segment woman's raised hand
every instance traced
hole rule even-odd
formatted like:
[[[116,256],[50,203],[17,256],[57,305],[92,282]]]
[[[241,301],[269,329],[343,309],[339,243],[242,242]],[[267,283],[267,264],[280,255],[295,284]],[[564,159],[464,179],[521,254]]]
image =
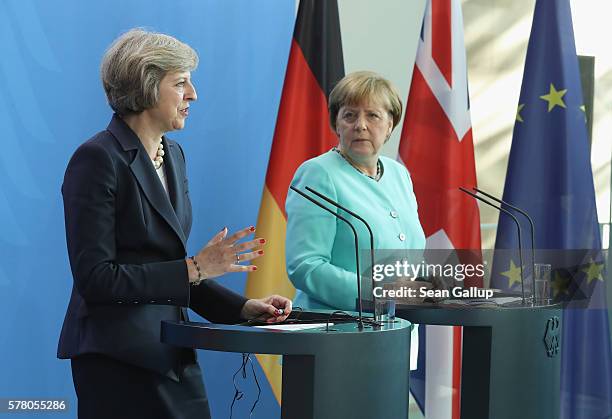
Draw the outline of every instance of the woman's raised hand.
[[[257,267],[250,264],[243,265],[242,263],[250,261],[263,255],[264,251],[258,248],[265,244],[265,239],[261,238],[257,238],[248,242],[236,243],[254,232],[255,228],[251,226],[235,233],[228,237],[228,232],[227,227],[223,229],[212,238],[194,257],[199,267],[204,278],[213,278],[224,274],[228,272],[244,272],[255,271]],[[197,270],[192,261],[188,259],[188,266],[190,283],[198,280],[198,275]]]

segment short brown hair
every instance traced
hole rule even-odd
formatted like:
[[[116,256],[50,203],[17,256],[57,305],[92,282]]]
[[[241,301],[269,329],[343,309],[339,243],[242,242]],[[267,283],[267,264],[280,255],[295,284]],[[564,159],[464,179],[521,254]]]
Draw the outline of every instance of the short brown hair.
[[[138,113],[155,106],[158,100],[160,82],[168,72],[181,71],[193,71],[198,65],[198,55],[191,47],[171,36],[136,28],[125,33],[115,40],[104,55],[101,66],[101,77],[103,85],[109,104],[114,111],[123,116],[133,113]]]
[[[329,95],[328,106],[331,127],[335,132],[336,126],[336,121],[339,110],[344,106],[349,105],[355,105],[365,102],[374,101],[382,105],[392,117],[393,121],[393,128],[395,128],[401,119],[403,107],[402,102],[395,88],[390,81],[376,73],[369,71],[357,71],[347,75],[338,82]]]

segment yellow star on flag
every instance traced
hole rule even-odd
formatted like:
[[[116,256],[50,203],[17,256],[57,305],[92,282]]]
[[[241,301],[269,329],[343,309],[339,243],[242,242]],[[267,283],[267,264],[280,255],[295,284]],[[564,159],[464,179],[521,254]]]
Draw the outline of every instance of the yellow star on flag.
[[[520,114],[521,111],[525,105],[526,104],[519,104],[517,109],[516,116],[516,121],[523,122],[524,122],[521,115]]]
[[[562,98],[566,93],[567,89],[560,90],[556,90],[555,86],[551,82],[550,84],[549,93],[545,95],[540,96],[540,98],[548,102],[548,113],[556,106],[560,106],[566,109],[566,106]]]
[[[569,279],[563,276],[557,271],[555,273],[555,277],[552,282],[551,286],[553,290],[553,299],[555,299],[558,295],[563,293],[567,294],[568,293],[567,289],[569,284]]]
[[[590,284],[594,280],[598,280],[603,281],[602,273],[603,267],[603,263],[595,263],[592,258],[591,261],[586,267],[582,269],[582,272],[586,273],[587,277],[587,283]]]
[[[508,289],[512,287],[514,283],[516,283],[520,284],[521,282],[521,271],[520,267],[517,267],[511,259],[510,263],[510,267],[508,271],[502,272],[501,271],[501,275],[503,275],[507,277],[509,281],[508,285]]]

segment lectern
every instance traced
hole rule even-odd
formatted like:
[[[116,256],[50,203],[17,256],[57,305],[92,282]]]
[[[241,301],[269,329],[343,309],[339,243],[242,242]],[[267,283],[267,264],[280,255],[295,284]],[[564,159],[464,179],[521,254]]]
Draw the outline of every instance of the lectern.
[[[294,331],[279,330],[241,326],[188,322],[161,322],[161,341],[178,346],[211,350],[244,353],[281,354],[283,358],[281,418],[286,419],[337,419],[408,418],[408,386],[411,322],[399,319],[379,327],[367,327],[360,330],[355,322],[333,322],[328,329],[324,326],[313,329]],[[314,321],[328,317],[330,313],[323,311],[301,313],[300,320]]]
[[[554,305],[538,307],[520,306],[506,307],[502,306],[486,307],[458,306],[439,304],[407,305],[398,304],[396,315],[417,324],[463,326],[463,339],[461,389],[461,419],[525,419],[560,418],[560,371],[561,305]]]

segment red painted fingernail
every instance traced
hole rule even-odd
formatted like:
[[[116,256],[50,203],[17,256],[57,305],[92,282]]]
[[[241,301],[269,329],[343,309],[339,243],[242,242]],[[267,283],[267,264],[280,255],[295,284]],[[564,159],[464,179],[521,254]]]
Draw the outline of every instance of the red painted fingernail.
[[[264,251],[263,250],[259,250],[258,253],[259,255],[263,255],[264,253]]]
[[[259,243],[262,244],[266,243],[266,240],[265,239],[261,239],[260,238]]]
[[[253,226],[252,225],[249,229],[251,232],[255,231],[255,227]]]
[[[256,265],[255,267],[254,265],[252,268],[253,271],[256,271],[257,269]]]

